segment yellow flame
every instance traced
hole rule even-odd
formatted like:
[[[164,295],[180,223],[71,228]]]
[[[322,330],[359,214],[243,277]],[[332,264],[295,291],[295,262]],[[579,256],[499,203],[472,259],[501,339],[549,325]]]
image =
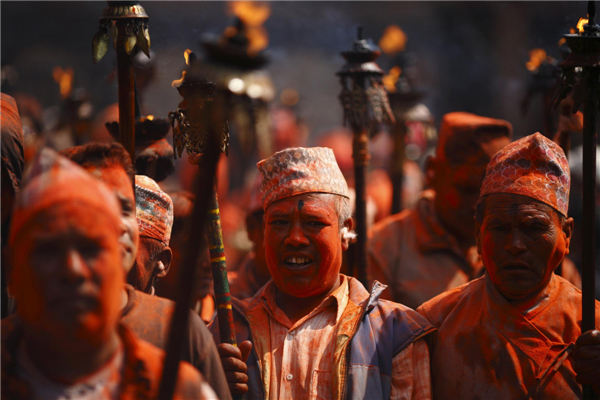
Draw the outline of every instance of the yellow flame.
[[[154,116],[152,115],[148,115],[143,119],[146,120],[152,121],[154,120]]]
[[[53,71],[53,78],[59,85],[62,98],[65,99],[69,97],[71,93],[74,74],[74,71],[72,67],[70,67],[65,70],[61,66],[56,66]]]
[[[584,18],[580,18],[580,19],[577,24],[577,26],[576,26],[579,31],[579,33],[583,33],[584,29],[584,25],[588,23],[589,21],[589,20]]]
[[[389,25],[385,30],[381,39],[378,44],[382,51],[387,54],[391,54],[402,51],[404,51],[407,40],[407,36],[401,28],[396,25]]]
[[[185,78],[186,72],[185,70],[184,72],[183,70],[181,79],[176,80],[172,81],[171,85],[173,88],[177,88],[182,85],[183,82]]]
[[[260,27],[268,18],[271,12],[270,7],[267,3],[255,1],[233,1],[228,3],[228,7],[230,12],[242,20],[247,27]]]
[[[271,10],[267,3],[255,1],[233,1],[228,3],[229,11],[238,17],[244,24],[246,28],[246,34],[249,41],[248,54],[255,55],[268,46],[269,40],[267,32],[262,25],[269,18]],[[234,36],[237,32],[236,27],[228,27],[224,32],[224,36],[229,37]]]
[[[529,55],[530,59],[526,64],[526,68],[530,71],[536,71],[545,60],[546,60],[547,56],[546,51],[540,48],[536,48],[529,51]]]
[[[389,72],[389,74],[384,76],[382,79],[382,81],[386,89],[389,93],[394,93],[397,91],[396,87],[396,83],[397,83],[402,71],[400,67],[398,66],[394,66]]]
[[[193,52],[189,49],[186,49],[184,53],[184,57],[185,59],[186,65],[189,65],[189,55]]]

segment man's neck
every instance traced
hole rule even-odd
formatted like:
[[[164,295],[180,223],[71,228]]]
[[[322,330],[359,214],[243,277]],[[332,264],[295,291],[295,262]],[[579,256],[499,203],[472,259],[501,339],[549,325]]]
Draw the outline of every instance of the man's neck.
[[[325,293],[310,297],[306,297],[300,298],[291,296],[276,289],[276,304],[286,315],[292,324],[294,324],[305,316],[309,314],[326,298],[334,292],[340,285],[340,279],[338,279],[335,285],[326,292]]]
[[[550,298],[551,292],[551,287],[550,283],[552,279],[552,274],[550,278],[542,288],[527,296],[523,298],[519,299],[508,299],[506,300],[522,314],[526,315],[541,305],[545,301]]]
[[[121,342],[116,329],[106,341],[98,345],[92,345],[88,343],[76,343],[76,341],[70,340],[63,343],[50,342],[43,336],[40,341],[37,336],[25,335],[25,350],[29,358],[42,373],[51,380],[63,383],[74,383],[94,373],[106,365],[118,350]]]

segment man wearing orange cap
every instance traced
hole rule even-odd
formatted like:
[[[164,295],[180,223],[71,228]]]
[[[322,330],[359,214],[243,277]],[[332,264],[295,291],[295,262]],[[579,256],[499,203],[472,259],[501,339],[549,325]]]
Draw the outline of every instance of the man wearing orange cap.
[[[370,293],[355,279],[339,274],[343,253],[353,236],[347,185],[330,148],[288,148],[257,164],[263,178],[261,187],[265,232],[265,253],[267,264],[273,278],[251,299],[233,301],[238,348],[228,344],[217,346],[233,393],[247,392],[246,399],[430,399],[429,353],[423,338],[432,332],[432,327],[417,313],[402,305],[378,299],[385,285],[375,282]],[[211,326],[218,341],[218,323]]]
[[[122,252],[119,242],[121,231],[120,208],[112,192],[81,168],[49,149],[44,149],[35,159],[16,202],[9,240],[15,267],[10,282],[18,305],[17,313],[3,320],[1,325],[2,341],[1,349],[2,399],[60,399],[121,398],[125,399],[154,398],[158,392],[164,352],[139,339],[120,323],[121,293],[124,283],[124,271],[121,265]],[[175,398],[182,399],[215,398],[214,393],[189,364],[181,363]]]
[[[430,190],[424,191],[415,208],[388,217],[375,224],[370,232],[369,251],[370,270],[372,277],[388,284],[391,292],[387,295],[393,300],[414,308],[444,291],[460,285],[477,276],[481,270],[481,265],[476,253],[473,216],[486,166],[495,152],[508,144],[512,135],[512,125],[506,121],[483,117],[463,112],[448,113],[443,117],[436,155],[429,160],[426,173]]]
[[[129,155],[120,143],[90,143],[86,145],[69,148],[62,153],[104,183],[114,194],[121,206],[121,234],[120,241],[122,252],[122,265],[126,275],[131,270],[135,262],[138,251],[139,236],[138,221],[136,217],[136,201],[133,187],[134,171]],[[121,321],[133,331],[137,336],[161,349],[166,349],[170,319],[174,310],[173,302],[156,296],[152,296],[137,290],[129,284],[125,284],[121,293]],[[197,316],[191,314],[181,359],[190,363],[199,370],[221,400],[228,400],[230,396],[214,342],[204,323]]]
[[[438,328],[431,360],[433,395],[443,399],[581,399],[581,383],[594,383],[598,390],[600,359],[599,331],[592,331],[581,337],[581,291],[553,272],[568,253],[574,221],[567,216],[570,184],[570,174],[566,157],[560,147],[537,132],[508,145],[494,156],[488,166],[476,212],[477,248],[487,272],[484,276],[440,295],[422,305],[418,311]],[[596,302],[596,315],[600,318],[600,303]]]

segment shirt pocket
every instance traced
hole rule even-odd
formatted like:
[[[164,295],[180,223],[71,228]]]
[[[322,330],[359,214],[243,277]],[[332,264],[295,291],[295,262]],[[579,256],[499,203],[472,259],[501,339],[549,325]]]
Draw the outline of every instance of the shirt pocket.
[[[318,370],[313,370],[311,379],[310,392],[309,400],[330,400],[332,396],[331,381],[331,372],[327,372]]]

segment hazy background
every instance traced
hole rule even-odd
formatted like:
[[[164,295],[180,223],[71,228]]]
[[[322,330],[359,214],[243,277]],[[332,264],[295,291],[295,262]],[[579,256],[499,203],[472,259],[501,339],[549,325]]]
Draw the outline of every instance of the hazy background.
[[[342,115],[337,97],[340,87],[334,73],[344,64],[339,52],[349,48],[356,36],[356,26],[364,26],[364,35],[378,42],[385,28],[392,23],[400,26],[408,36],[407,50],[416,54],[419,68],[419,83],[430,93],[425,102],[439,121],[444,112],[466,111],[509,120],[514,125],[516,138],[542,129],[542,105],[539,96],[533,100],[527,116],[521,114],[520,105],[530,78],[525,66],[530,48],[542,47],[551,55],[559,59],[557,42],[586,12],[586,2],[271,2],[271,16],[265,24],[270,40],[268,51],[272,61],[268,65],[278,92],[288,87],[295,88],[301,96],[295,112],[308,123],[312,137],[340,124]],[[116,80],[106,81],[117,60],[112,48],[103,60],[95,66],[92,61],[90,44],[106,2],[1,2],[1,63],[15,65],[20,78],[14,89],[34,94],[45,107],[60,103],[58,86],[51,76],[56,65],[75,68],[75,86],[87,89],[91,94],[96,112],[117,99]],[[150,33],[157,64],[157,77],[144,98],[152,114],[163,117],[181,100],[177,91],[170,86],[171,81],[180,77],[184,62],[182,54],[187,47],[199,53],[199,41],[204,33],[220,34],[232,20],[225,2],[156,2],[144,1],[143,5],[150,17]],[[384,54],[378,63],[387,70],[393,65]]]

